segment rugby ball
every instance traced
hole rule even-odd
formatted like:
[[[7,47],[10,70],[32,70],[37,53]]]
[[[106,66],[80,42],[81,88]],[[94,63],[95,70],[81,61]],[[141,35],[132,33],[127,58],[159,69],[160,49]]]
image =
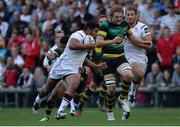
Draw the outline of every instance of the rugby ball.
[[[84,44],[95,44],[95,42],[94,38],[90,35],[86,35],[84,39]]]

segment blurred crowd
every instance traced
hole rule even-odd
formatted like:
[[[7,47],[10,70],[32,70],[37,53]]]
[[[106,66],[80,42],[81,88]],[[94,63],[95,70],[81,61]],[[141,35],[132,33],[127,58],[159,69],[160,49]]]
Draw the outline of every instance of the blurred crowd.
[[[55,44],[55,31],[62,31],[62,36],[69,36],[74,32],[80,29],[88,22],[92,22],[97,23],[97,18],[103,14],[109,17],[109,13],[111,6],[118,4],[122,5],[124,10],[130,5],[133,5],[137,7],[139,11],[139,20],[143,22],[151,28],[154,46],[152,48],[147,50],[147,54],[149,61],[146,75],[141,87],[146,87],[150,88],[156,86],[173,88],[180,87],[180,0],[0,0],[0,77],[0,87],[12,88],[17,87],[22,88],[41,88],[46,83],[47,71],[43,67],[43,60],[49,48]],[[141,98],[140,94],[139,98]]]

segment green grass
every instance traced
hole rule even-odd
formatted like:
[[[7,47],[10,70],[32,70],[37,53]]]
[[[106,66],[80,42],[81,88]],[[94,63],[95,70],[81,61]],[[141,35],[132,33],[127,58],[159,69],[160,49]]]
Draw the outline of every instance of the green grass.
[[[115,114],[116,120],[114,121],[107,121],[106,114],[106,113],[101,112],[96,108],[85,108],[83,114],[79,117],[71,117],[69,114],[66,120],[56,120],[53,118],[55,113],[55,109],[49,121],[47,122],[41,122],[39,121],[42,116],[45,109],[41,109],[42,113],[34,115],[32,114],[31,109],[27,109],[4,108],[0,108],[0,126],[7,126],[5,125],[14,126],[25,126],[23,125],[29,126],[33,125],[37,126],[39,125],[44,126],[48,125],[49,126],[57,125],[55,126],[72,126],[70,125],[79,126],[100,126],[98,125],[104,126],[108,126],[133,125],[137,125],[141,126],[141,125],[145,126],[148,125],[152,126],[157,125],[155,126],[164,125],[162,126],[171,125],[180,125],[180,108],[137,108],[133,109],[131,113],[131,117],[128,120],[124,121],[121,120],[122,111],[121,109],[117,109],[115,110]]]

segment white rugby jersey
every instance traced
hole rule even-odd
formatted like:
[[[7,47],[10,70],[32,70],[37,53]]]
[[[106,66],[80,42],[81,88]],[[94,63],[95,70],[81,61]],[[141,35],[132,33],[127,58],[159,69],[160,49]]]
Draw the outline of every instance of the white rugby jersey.
[[[131,55],[142,56],[146,56],[146,52],[145,49],[138,47],[132,44],[128,38],[125,38],[124,51],[125,49],[125,55]],[[144,36],[149,35],[147,34],[151,34],[148,26],[140,22],[136,22],[138,23],[132,28],[132,31],[133,35],[143,40]]]
[[[77,31],[71,35],[64,50],[64,51],[60,57],[55,62],[53,66],[53,68],[58,68],[54,70],[58,70],[57,71],[61,70],[62,73],[66,75],[68,74],[75,73],[79,73],[79,67],[81,67],[84,62],[85,59],[88,53],[84,50],[71,50],[69,47],[69,45],[71,38],[75,38],[75,39],[79,40],[80,43],[84,43],[84,39],[86,35],[83,30],[78,30],[80,31]]]

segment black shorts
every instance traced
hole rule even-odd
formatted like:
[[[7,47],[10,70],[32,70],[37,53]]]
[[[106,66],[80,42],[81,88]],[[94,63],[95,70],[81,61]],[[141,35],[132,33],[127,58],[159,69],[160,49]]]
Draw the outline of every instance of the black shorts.
[[[110,74],[114,74],[117,73],[117,70],[116,70],[120,65],[124,63],[128,63],[128,62],[125,57],[124,55],[119,57],[113,58],[109,58],[103,57],[102,61],[105,62],[106,62],[108,68],[104,69],[103,72],[104,75]]]
[[[94,83],[98,86],[102,83],[104,82],[104,77],[103,70],[102,69],[92,68],[91,70],[93,74],[93,79]]]

